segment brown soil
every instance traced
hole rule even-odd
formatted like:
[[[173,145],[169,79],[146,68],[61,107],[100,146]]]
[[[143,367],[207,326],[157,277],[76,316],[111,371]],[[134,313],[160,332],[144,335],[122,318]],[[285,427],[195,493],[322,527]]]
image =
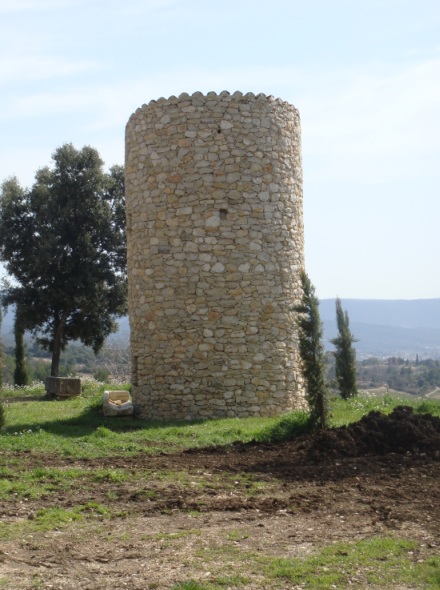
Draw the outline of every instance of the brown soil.
[[[52,505],[68,508],[91,501],[120,510],[111,518],[95,518],[57,530],[36,533],[0,543],[0,587],[23,589],[33,588],[76,589],[168,589],[180,582],[195,578],[200,584],[218,581],[222,575],[242,575],[241,588],[268,588],[261,569],[250,566],[258,556],[304,557],[331,543],[339,541],[355,542],[380,535],[412,539],[419,544],[415,560],[439,554],[440,541],[440,419],[427,415],[415,415],[411,408],[399,407],[389,417],[373,412],[355,424],[278,444],[243,444],[157,456],[144,454],[131,458],[116,457],[104,460],[77,460],[42,457],[31,453],[21,458],[30,470],[39,466],[77,467],[88,471],[98,469],[125,469],[132,477],[120,482],[104,480],[73,489],[60,489],[58,493],[36,501],[15,498],[0,503],[0,513],[4,522],[16,523],[34,519],[37,510]],[[360,573],[348,584],[354,588],[371,588]],[[136,476],[147,473],[141,485],[135,484]],[[278,581],[278,588],[301,588]]]

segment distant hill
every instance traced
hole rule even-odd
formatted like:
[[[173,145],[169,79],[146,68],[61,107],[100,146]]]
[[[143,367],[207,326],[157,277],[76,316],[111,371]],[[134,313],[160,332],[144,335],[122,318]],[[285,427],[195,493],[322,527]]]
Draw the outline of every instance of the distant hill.
[[[13,310],[9,309],[6,313],[2,309],[2,316],[1,335],[2,339],[5,344],[8,343],[13,342],[14,338],[13,333],[14,318],[14,314]]]
[[[402,328],[427,328],[440,329],[440,298],[436,299],[396,300],[350,299],[342,299],[342,307],[348,311],[350,321],[385,326],[392,326]],[[320,303],[320,314],[323,321],[334,319],[335,313],[335,299],[322,299]]]
[[[342,299],[342,306],[349,314],[351,330],[360,341],[355,344],[359,357],[368,356],[399,356],[410,358],[418,354],[420,358],[440,358],[440,299],[394,300]],[[337,332],[335,317],[335,299],[322,299],[320,303],[320,313],[324,326],[324,342],[329,351],[333,348],[329,341]],[[4,341],[10,345],[13,341],[13,326],[14,316],[11,310],[4,316],[1,333]],[[119,319],[119,332],[111,338],[126,336],[129,331],[128,317]]]
[[[357,353],[362,356],[396,356],[411,357],[418,354],[420,358],[425,357],[440,358],[440,299],[396,300],[378,300],[344,299],[342,303],[343,309],[348,312],[351,330],[359,340],[356,344]],[[325,299],[320,301],[320,313],[324,326],[325,346],[332,350],[332,346],[328,341],[336,335],[337,331],[335,313],[335,299]]]
[[[4,344],[9,346],[14,343],[14,333],[13,335],[15,314],[13,306],[11,307],[6,314],[3,314],[3,319],[1,329],[1,334]],[[126,338],[129,333],[129,324],[128,315],[119,319],[118,322],[119,329],[117,333],[109,337],[111,338],[117,338],[121,337]]]

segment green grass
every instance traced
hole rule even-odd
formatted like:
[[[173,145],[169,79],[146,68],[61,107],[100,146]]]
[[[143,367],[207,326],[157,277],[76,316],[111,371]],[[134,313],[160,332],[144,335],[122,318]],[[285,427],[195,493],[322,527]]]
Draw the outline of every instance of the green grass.
[[[38,397],[36,396],[42,397],[46,394],[45,389],[43,382],[38,381],[26,386],[16,386],[8,384],[4,384],[0,391],[0,402],[6,398],[10,399],[11,398]]]
[[[435,416],[440,416],[440,400],[430,400],[419,397],[401,396],[394,394],[387,393],[383,395],[376,395],[368,393],[360,393],[362,394],[348,400],[344,400],[338,396],[331,399],[331,417],[330,422],[331,426],[338,426],[345,425],[359,420],[365,415],[374,410],[387,414],[391,413],[396,406],[400,405],[404,405],[413,407],[415,412],[424,413],[430,413]]]
[[[84,472],[78,469],[38,468],[31,470],[26,470],[22,471],[16,468],[2,468],[0,471],[0,499],[7,499],[12,495],[29,499],[36,499],[49,494],[54,491],[57,492],[74,487],[79,478],[84,478]]]
[[[122,469],[87,469],[39,468],[27,470],[25,464],[23,469],[15,468],[0,468],[0,500],[8,500],[12,496],[31,500],[35,500],[44,497],[49,498],[51,494],[57,494],[80,487],[85,488],[97,483],[108,482],[116,484],[125,482],[136,483],[143,486],[141,491],[145,497],[153,497],[156,492],[145,488],[149,481],[149,474],[146,470],[136,473]],[[116,500],[117,496],[112,499]]]
[[[213,581],[205,582],[201,583],[194,580],[191,580],[180,582],[174,585],[171,590],[223,590],[233,588],[240,588],[245,586],[249,582],[248,578],[238,575],[233,575],[231,576],[216,576]]]
[[[184,582],[180,582],[176,584],[172,587],[172,590],[212,590],[213,586],[210,584],[201,584],[192,580],[191,580]]]
[[[21,400],[25,401],[28,397],[30,402],[36,398],[42,401],[46,398],[46,392],[44,383],[40,381],[36,381],[31,384],[23,386],[17,386],[9,384],[4,384],[0,391],[0,402],[6,400]],[[114,384],[107,384],[98,381],[92,377],[86,377],[81,380],[82,397],[92,397],[98,394],[102,395],[105,390],[112,390],[129,389],[130,385],[128,383]]]
[[[235,530],[232,530],[227,533],[227,540],[236,542],[241,541],[247,538],[249,538],[249,536],[247,533],[243,533],[239,531]]]
[[[82,457],[101,457],[115,455],[132,455],[142,451],[154,453],[162,451],[180,450],[186,448],[230,444],[236,440],[249,441],[255,438],[261,428],[276,422],[275,418],[257,419],[259,418],[213,420],[186,422],[156,422],[128,417],[104,417],[102,411],[102,392],[90,397],[83,395],[79,397],[61,401],[50,400],[14,402],[5,405],[5,426],[0,433],[0,450],[25,451],[52,453]]]
[[[440,580],[440,558],[432,558],[423,563],[418,562],[415,556],[417,552],[417,543],[408,540],[389,538],[375,538],[353,543],[339,543],[325,547],[319,553],[304,559],[271,559],[265,569],[267,575],[272,578],[284,580],[307,589],[318,589],[322,590],[355,586],[369,585],[386,588],[404,584],[413,586],[436,589]]]
[[[152,453],[178,451],[187,448],[228,445],[237,441],[246,442],[254,440],[262,442],[273,442],[285,440],[306,433],[310,427],[307,414],[303,412],[293,412],[277,418],[233,418],[188,422],[157,422],[128,417],[104,417],[102,411],[102,393],[106,385],[91,382],[80,397],[62,401],[41,399],[37,401],[19,401],[5,404],[5,426],[0,432],[0,451],[41,453],[80,457],[107,457],[115,455],[134,455],[142,451]],[[382,396],[362,394],[347,401],[337,398],[331,399],[331,426],[337,426],[356,421],[371,410],[378,410],[388,414],[398,404],[412,405],[417,412],[429,412],[440,417],[440,401],[417,398],[402,398],[389,394]]]
[[[99,521],[119,516],[119,513],[114,513],[107,507],[101,504],[94,502],[89,502],[86,504],[78,505],[72,508],[50,508],[37,510],[31,517],[25,520],[20,520],[12,523],[0,522],[0,540],[3,541],[22,538],[27,535],[33,534],[46,531],[60,530],[69,527],[74,523],[95,520]]]
[[[235,581],[228,585],[241,588],[250,577],[259,580],[259,587],[274,589],[289,587],[302,588],[306,590],[328,590],[352,588],[393,588],[400,587],[417,589],[434,590],[440,588],[440,557],[421,557],[418,543],[412,540],[387,537],[376,537],[355,542],[335,543],[325,546],[310,556],[294,558],[279,558],[262,553],[241,550],[239,546],[227,544],[216,547],[208,547],[200,549],[197,555],[204,565],[204,569],[209,568],[211,576],[207,581],[199,582],[192,579],[174,586],[175,590],[179,589],[202,588],[206,590],[219,590],[218,577],[222,575],[222,564],[227,563],[229,569],[234,569]],[[237,540],[232,531],[229,541]]]

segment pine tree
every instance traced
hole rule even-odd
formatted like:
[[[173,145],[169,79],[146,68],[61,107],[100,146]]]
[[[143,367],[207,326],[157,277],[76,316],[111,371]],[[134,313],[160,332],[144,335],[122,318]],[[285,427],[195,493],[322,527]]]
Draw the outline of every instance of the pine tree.
[[[301,280],[303,293],[301,303],[294,308],[299,314],[297,321],[299,337],[299,351],[302,363],[302,371],[305,383],[306,395],[310,410],[310,417],[312,424],[316,427],[323,428],[327,427],[328,411],[328,389],[325,376],[325,362],[324,347],[322,343],[323,328],[319,313],[319,301],[315,294],[315,290],[307,274],[303,270]]]
[[[340,299],[336,298],[336,315],[338,331],[338,336],[330,341],[336,347],[335,356],[335,363],[336,379],[341,397],[345,399],[353,397],[357,394],[356,365],[356,352],[353,343],[357,341],[350,330],[348,313],[343,311]]]

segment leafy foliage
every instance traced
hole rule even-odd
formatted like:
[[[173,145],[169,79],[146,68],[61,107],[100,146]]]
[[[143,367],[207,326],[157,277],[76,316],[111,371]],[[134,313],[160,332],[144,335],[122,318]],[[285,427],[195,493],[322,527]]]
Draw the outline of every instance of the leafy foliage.
[[[336,313],[338,332],[338,336],[330,341],[336,347],[335,358],[336,379],[341,397],[347,399],[356,395],[357,393],[356,368],[356,351],[353,344],[356,340],[350,330],[348,313],[343,311],[341,302],[338,297],[336,300]]]
[[[297,320],[299,332],[299,351],[302,363],[302,369],[306,390],[306,395],[310,410],[312,424],[321,428],[326,428],[328,416],[328,390],[325,375],[325,355],[322,340],[323,329],[319,313],[319,301],[315,294],[315,289],[304,270],[301,276],[303,294],[300,304],[295,308],[299,315]]]
[[[97,151],[88,146],[77,151],[70,143],[55,150],[53,168],[46,167],[37,172],[34,184],[30,190],[23,190],[15,177],[3,182],[0,206],[0,258],[18,284],[10,285],[3,294],[3,304],[19,304],[23,311],[23,326],[35,335],[42,346],[52,353],[51,374],[57,376],[59,369],[60,354],[70,340],[79,340],[98,352],[109,334],[117,329],[112,318],[126,313],[126,263],[124,210],[124,183],[122,167],[113,167],[108,174],[103,172],[103,163]]]

